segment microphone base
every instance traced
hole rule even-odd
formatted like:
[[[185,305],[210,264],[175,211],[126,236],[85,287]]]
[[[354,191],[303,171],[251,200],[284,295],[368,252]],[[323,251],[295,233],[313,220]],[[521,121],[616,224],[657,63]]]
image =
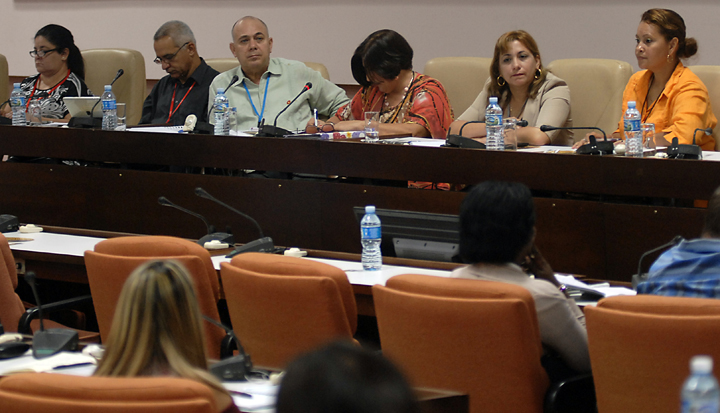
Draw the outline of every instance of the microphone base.
[[[671,146],[667,148],[667,153],[669,158],[678,159],[691,159],[696,160],[701,159],[702,155],[702,149],[697,145],[680,144],[676,146],[678,147]]]
[[[0,233],[11,232],[18,231],[19,227],[19,221],[16,216],[7,214],[2,214],[4,215],[0,215]]]
[[[204,247],[206,242],[210,242],[216,240],[222,243],[226,243],[231,246],[235,244],[234,238],[233,234],[224,233],[218,232],[214,232],[216,233],[207,234],[197,241],[197,244]]]
[[[274,245],[273,241],[271,237],[264,237],[238,247],[232,252],[225,257],[227,258],[231,258],[239,254],[247,252],[274,252]]]
[[[68,127],[73,128],[85,128],[102,129],[102,118],[96,117],[72,117],[68,123]]]
[[[245,355],[239,355],[227,358],[214,364],[209,367],[210,372],[221,381],[247,381],[246,376],[249,372],[248,365],[252,365]]]
[[[207,122],[204,122],[198,121],[195,126],[192,132],[190,133],[197,134],[206,134],[213,135],[214,133],[214,125]]]
[[[51,356],[61,351],[75,351],[78,346],[78,335],[77,331],[68,329],[54,328],[36,332],[33,337],[33,341],[32,350],[34,358],[39,359]]]
[[[289,131],[275,126],[267,125],[263,125],[258,132],[256,136],[259,137],[284,137],[285,135],[289,135],[292,133]]]
[[[467,148],[482,149],[486,149],[486,145],[482,143],[469,138],[458,135],[451,134],[447,136],[445,146],[452,147]]]

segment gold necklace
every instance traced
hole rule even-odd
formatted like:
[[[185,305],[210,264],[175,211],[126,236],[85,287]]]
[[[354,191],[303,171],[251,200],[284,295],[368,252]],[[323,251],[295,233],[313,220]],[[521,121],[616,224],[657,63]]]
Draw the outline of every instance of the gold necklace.
[[[404,93],[398,104],[402,103],[405,99],[414,80],[415,76],[415,72],[413,71],[412,70],[412,75],[409,83],[408,84],[404,89]],[[389,108],[388,93],[384,94],[384,106],[385,106],[387,110]]]

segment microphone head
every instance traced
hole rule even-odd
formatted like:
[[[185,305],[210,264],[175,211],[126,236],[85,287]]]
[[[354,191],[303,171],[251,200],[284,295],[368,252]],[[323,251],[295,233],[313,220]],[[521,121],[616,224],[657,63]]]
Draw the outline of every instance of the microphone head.
[[[306,90],[307,90],[311,89],[313,85],[312,84],[311,82],[307,82],[305,86]]]
[[[528,125],[528,121],[523,119],[517,122],[516,125],[522,127],[527,127]]]
[[[709,136],[710,135],[712,135],[713,131],[713,129],[712,128],[708,128],[706,129],[705,130],[705,134]]]
[[[540,128],[541,131],[544,132],[551,131],[555,129],[554,127],[547,125],[541,125]]]
[[[205,197],[209,196],[209,193],[202,188],[200,187],[196,187],[195,189],[195,193],[196,195],[201,197]]]
[[[36,278],[36,274],[32,271],[28,271],[24,276],[25,281],[30,285],[34,285]]]
[[[119,77],[123,75],[124,74],[124,70],[122,68],[120,69],[119,69],[116,76]]]
[[[158,199],[158,203],[162,205],[170,205],[170,201],[165,197],[164,196],[160,196]]]

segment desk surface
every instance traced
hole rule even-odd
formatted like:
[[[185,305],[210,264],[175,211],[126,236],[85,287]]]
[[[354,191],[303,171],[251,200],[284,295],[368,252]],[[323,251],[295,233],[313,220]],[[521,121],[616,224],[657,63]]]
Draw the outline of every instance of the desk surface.
[[[206,228],[199,220],[157,204],[157,198],[162,195],[185,207],[203,214],[220,229],[230,224],[238,241],[249,241],[258,237],[256,231],[244,218],[193,194],[198,185],[238,209],[254,217],[278,245],[359,253],[358,228],[352,207],[371,204],[388,209],[457,214],[464,193],[369,185],[370,180],[454,182],[471,184],[490,179],[525,182],[534,192],[537,212],[537,244],[557,272],[584,274],[592,278],[629,281],[641,254],[679,235],[689,238],[697,237],[702,228],[703,210],[676,206],[708,197],[720,183],[720,162],[583,156],[563,154],[509,152],[274,138],[251,138],[0,126],[0,141],[6,154],[88,160],[90,167],[57,165],[0,163],[1,212],[16,215],[24,222],[136,233],[173,235],[188,238],[200,238]],[[337,180],[284,180],[170,173],[114,168],[125,163],[270,170],[351,177]]]

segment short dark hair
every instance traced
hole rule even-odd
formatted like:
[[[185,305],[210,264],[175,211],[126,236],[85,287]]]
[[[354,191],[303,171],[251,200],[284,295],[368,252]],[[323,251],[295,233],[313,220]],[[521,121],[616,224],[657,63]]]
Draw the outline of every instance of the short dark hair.
[[[412,70],[413,50],[405,38],[393,30],[383,29],[370,34],[356,49],[351,60],[351,66],[353,77],[361,86],[366,87],[371,85],[367,78],[368,73],[373,73],[385,79],[393,79],[399,75],[401,70]]]
[[[54,24],[48,24],[42,28],[35,34],[35,38],[42,36],[62,52],[65,48],[69,50],[69,54],[67,62],[68,67],[75,75],[84,80],[85,70],[84,61],[81,52],[74,42],[74,38],[72,34],[69,30],[62,26]]]
[[[531,192],[525,185],[519,183],[487,181],[474,187],[464,199],[460,209],[460,229],[459,254],[467,264],[483,263],[503,263],[514,262],[521,251],[532,240],[536,218],[535,209]]]
[[[686,26],[682,17],[676,12],[672,10],[655,8],[645,11],[641,18],[642,22],[655,25],[668,42],[674,38],[678,38],[678,47],[676,55],[679,59],[691,57],[697,53],[698,49],[697,41],[691,37],[686,37]]]
[[[705,216],[705,221],[703,231],[703,236],[714,238],[720,238],[720,186],[714,192],[709,202]]]
[[[419,412],[419,407],[413,391],[405,379],[393,364],[378,353],[373,353],[349,342],[336,342],[302,356],[289,364],[279,390],[276,407],[276,413],[332,413],[336,412],[355,413],[412,413]]]

